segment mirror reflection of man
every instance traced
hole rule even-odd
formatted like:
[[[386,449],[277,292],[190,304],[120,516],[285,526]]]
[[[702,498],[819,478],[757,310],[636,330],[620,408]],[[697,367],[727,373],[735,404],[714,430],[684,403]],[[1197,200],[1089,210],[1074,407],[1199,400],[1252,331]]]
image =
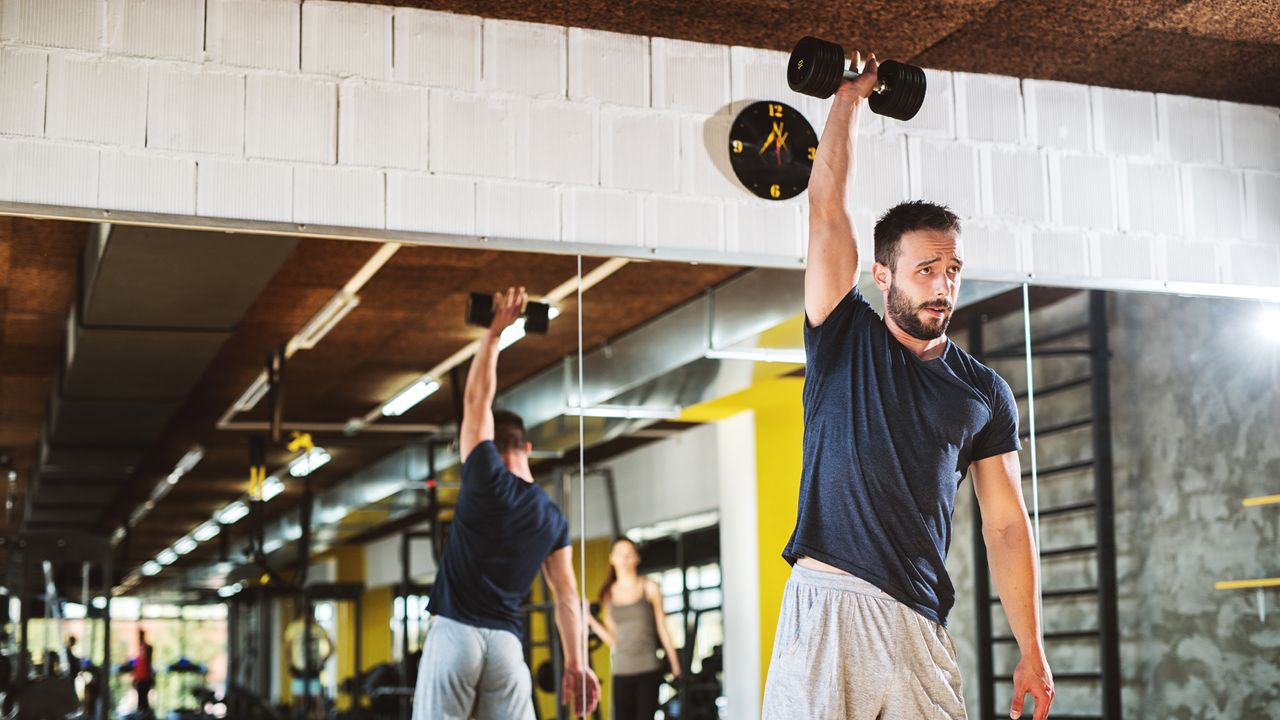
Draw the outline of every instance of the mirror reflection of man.
[[[155,685],[155,678],[153,661],[154,649],[147,641],[145,631],[139,628],[137,635],[138,649],[134,661],[132,673],[133,677],[133,686],[137,695],[137,712],[140,717],[150,717],[153,713],[150,702],[150,693]]]

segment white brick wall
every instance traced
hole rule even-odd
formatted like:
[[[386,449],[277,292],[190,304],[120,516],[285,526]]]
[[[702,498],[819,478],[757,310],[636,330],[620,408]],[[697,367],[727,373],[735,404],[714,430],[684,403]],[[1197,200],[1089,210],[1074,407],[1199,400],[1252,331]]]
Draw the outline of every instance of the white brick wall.
[[[961,218],[977,216],[980,206],[979,192],[980,182],[977,151],[973,146],[915,138],[911,138],[908,144],[911,193],[912,197],[923,198],[948,205]]]
[[[966,276],[987,274],[997,276],[1020,275],[1030,270],[1030,264],[1026,251],[1028,230],[1014,226],[975,222],[964,224],[962,234]]]
[[[1053,277],[1090,277],[1089,247],[1090,243],[1087,234],[1081,231],[1042,229],[1031,232],[1031,267],[1035,275]]]
[[[481,74],[481,32],[482,22],[480,18],[409,8],[396,8],[394,15],[394,62],[393,77],[398,82],[471,90],[478,88]]]
[[[493,181],[481,181],[478,185],[476,195],[476,234],[491,237],[554,241],[560,239],[560,219],[559,196],[551,186],[536,184]]]
[[[1114,154],[1148,157],[1154,154],[1156,147],[1156,125],[1155,96],[1151,93],[1093,87],[1091,91],[1091,103],[1095,133],[1095,146],[1098,151]]]
[[[984,214],[1004,218],[1015,218],[1036,223],[1047,222],[1049,208],[1045,157],[1037,150],[999,147],[987,147],[982,154],[982,168],[983,208]]]
[[[637,247],[643,244],[641,195],[626,192],[585,188],[573,188],[562,193],[562,239],[567,242]]]
[[[1181,233],[1181,214],[1179,210],[1182,198],[1180,192],[1177,168],[1173,165],[1131,161],[1116,164],[1119,172],[1120,228],[1130,232],[1175,235]]]
[[[852,195],[850,202],[855,211],[877,214],[911,197],[914,191],[909,186],[906,138],[899,135],[860,135],[857,142],[855,168],[856,175],[850,191]]]
[[[748,203],[733,203],[725,206],[725,251],[731,253],[766,255],[797,259],[801,257],[802,229],[800,205],[794,201],[771,203],[760,201]]]
[[[956,123],[959,137],[973,140],[1012,143],[1020,142],[1023,137],[1021,84],[1017,78],[999,76],[956,73],[954,77],[955,83]]]
[[[245,123],[245,157],[321,163],[332,163],[336,161],[337,86],[332,82],[302,77],[252,74],[247,77]]]
[[[690,111],[703,114],[715,114],[730,103],[730,49],[724,46],[661,38],[653,38],[651,42],[652,64],[652,104],[654,108]]]
[[[1246,285],[1275,285],[1275,279],[1280,273],[1280,248],[1274,245],[1246,244],[1232,244],[1230,248],[1230,282]]]
[[[5,0],[0,5],[0,39],[34,45],[87,50],[96,50],[100,46],[106,6],[103,2],[87,2],[83,0]]]
[[[1246,198],[1248,203],[1246,235],[1249,239],[1280,246],[1280,173],[1249,172],[1245,174],[1246,188]]]
[[[38,51],[0,47],[0,133],[18,135],[40,136],[44,134],[46,82],[48,59],[46,54]]]
[[[573,28],[568,30],[569,96],[574,99],[643,107],[650,105],[650,64],[649,41],[647,37]]]
[[[1201,242],[1178,239],[1166,240],[1166,256],[1167,277],[1168,281],[1179,282],[1215,283],[1221,281],[1214,245],[1208,242]]]
[[[208,60],[224,64],[286,71],[298,69],[300,60],[301,12],[301,0],[206,0],[208,17],[205,42]]]
[[[441,173],[478,175],[492,177],[511,177],[515,171],[514,153],[515,137],[512,117],[524,114],[510,109],[515,100],[502,98],[433,90],[430,97],[429,163],[431,171]]]
[[[196,164],[194,160],[105,150],[100,157],[98,198],[101,206],[106,209],[182,215],[194,215],[196,211]]]
[[[281,222],[290,222],[293,218],[293,168],[283,164],[229,160],[202,159],[197,164],[197,214],[203,216]]]
[[[1088,151],[1092,149],[1091,136],[1091,118],[1088,86],[1051,81],[1023,80],[1023,89],[1028,137],[1033,142],[1042,147],[1067,150]]]
[[[232,155],[239,155],[244,147],[245,79],[243,75],[168,64],[151,67],[147,107],[147,146],[161,149]]]
[[[566,93],[567,69],[566,28],[557,26],[502,20],[486,20],[483,25],[483,87],[488,90],[510,92],[536,96],[564,97]]]
[[[147,58],[164,58],[198,62],[203,58],[204,44],[205,0],[107,0],[107,18],[106,45],[110,52]]]
[[[1108,157],[1056,153],[1049,156],[1050,182],[1054,221],[1062,225],[1083,228],[1112,229],[1116,227],[1115,199],[1116,195],[1111,161]]]
[[[9,201],[24,203],[69,204],[84,207],[95,207],[98,203],[99,150],[90,147],[29,141],[0,139],[0,190]]]
[[[50,137],[94,142],[120,146],[139,147],[144,146],[146,133],[147,66],[139,61],[114,59],[97,60],[93,58],[56,54],[50,56],[48,72],[48,96],[46,112],[46,132]]]
[[[1160,94],[1156,96],[1160,131],[1169,158],[1177,162],[1218,163],[1221,159],[1221,137],[1219,117],[1219,105],[1217,101],[1191,97]]]
[[[723,211],[719,204],[709,200],[672,196],[655,196],[644,199],[644,227],[646,247],[660,249],[699,250],[718,252],[723,251]]]
[[[324,0],[308,0],[302,4],[302,38],[301,65],[302,71],[343,76],[353,75],[376,79],[389,79],[392,61],[391,10],[384,6]]]
[[[294,170],[294,222],[310,224],[378,228],[385,227],[385,174],[374,170],[313,166],[300,166]]]
[[[1153,280],[1157,278],[1157,271],[1154,248],[1154,238],[1147,236],[1106,232],[1095,235],[1091,238],[1095,269],[1102,277],[1125,279],[1142,279]]]
[[[1280,109],[1276,108],[1232,103],[1222,103],[1223,140],[1224,162],[1233,167],[1280,170]]]
[[[1240,238],[1243,233],[1243,204],[1242,177],[1239,172],[1223,168],[1190,166],[1183,168],[1183,202],[1188,232],[1193,237],[1199,239],[1221,238],[1225,239]]]
[[[387,176],[387,228],[394,230],[471,235],[476,232],[476,181],[472,178],[435,176],[421,173],[389,172]]]
[[[521,159],[522,164],[521,175],[527,179],[577,185],[596,185],[598,181],[598,133],[597,106],[558,100],[534,100],[528,104],[528,120],[518,123],[517,129],[528,136],[520,136],[517,146],[528,150]]]
[[[690,115],[683,116],[680,121],[680,176],[684,181],[683,190],[697,195],[716,197],[741,201],[751,196],[737,181],[730,162],[728,143],[732,116],[724,112],[714,116]]]
[[[673,192],[678,189],[679,145],[677,116],[606,107],[601,110],[602,165],[601,180],[604,187],[661,192]]]
[[[426,88],[349,80],[343,84],[340,91],[339,149],[338,158],[342,164],[413,169],[427,169],[428,126],[428,92]]]

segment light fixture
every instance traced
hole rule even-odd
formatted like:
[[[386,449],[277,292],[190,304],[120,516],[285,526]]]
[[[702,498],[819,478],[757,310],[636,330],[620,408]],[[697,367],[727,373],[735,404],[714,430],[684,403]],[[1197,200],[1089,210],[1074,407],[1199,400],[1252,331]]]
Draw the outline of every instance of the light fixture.
[[[304,477],[309,475],[326,464],[332,459],[330,454],[322,447],[313,447],[289,463],[289,473],[294,477]]]
[[[107,605],[107,598],[104,596],[97,596],[93,598],[92,603],[93,607],[99,609],[105,609]]]
[[[239,583],[235,583],[235,584],[222,587],[216,592],[220,597],[227,598],[234,596],[242,590],[243,586]]]
[[[499,340],[499,351],[505,350],[516,342],[525,337],[526,333],[525,326],[525,318],[520,318],[501,332]]]
[[[401,415],[440,389],[440,383],[432,378],[423,377],[404,389],[391,400],[384,404],[381,410],[381,415],[392,417]]]
[[[273,477],[269,477],[262,487],[261,492],[263,501],[269,501],[283,492],[285,488],[283,481],[278,478]]]
[[[148,561],[141,566],[141,571],[143,575],[152,576],[156,575],[161,572],[162,566],[155,561]]]
[[[266,395],[270,388],[267,372],[263,371],[257,376],[253,382],[236,401],[233,406],[234,412],[246,412],[252,409]]]
[[[294,344],[297,349],[312,349],[326,335],[349,313],[359,305],[359,298],[355,294],[341,289],[330,300],[294,337]]]
[[[157,554],[155,561],[161,565],[167,566],[173,563],[177,560],[178,556],[172,549],[166,549]]]
[[[565,414],[575,416],[622,419],[672,419],[678,417],[683,409],[679,407],[657,407],[635,406],[605,405],[598,405],[581,409],[574,407],[566,408]]]
[[[742,349],[710,349],[705,355],[706,359],[727,360],[742,360],[760,362],[773,362],[805,365],[805,352],[803,348],[744,348]]]
[[[190,473],[203,458],[205,453],[204,448],[198,445],[186,453],[176,464],[173,472],[180,476]]]
[[[242,501],[236,500],[217,513],[215,517],[220,524],[225,525],[231,525],[243,518],[249,513],[249,507]]]
[[[172,550],[178,555],[185,555],[194,550],[197,546],[197,541],[190,537],[183,537],[174,544]]]
[[[212,539],[220,534],[220,525],[214,521],[208,521],[200,526],[193,532],[192,537],[198,542],[205,542]]]

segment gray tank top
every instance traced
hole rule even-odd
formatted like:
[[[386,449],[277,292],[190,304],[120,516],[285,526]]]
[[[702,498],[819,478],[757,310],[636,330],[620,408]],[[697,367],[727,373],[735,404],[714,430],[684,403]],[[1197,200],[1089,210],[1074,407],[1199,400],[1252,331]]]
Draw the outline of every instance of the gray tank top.
[[[640,600],[628,605],[612,605],[611,612],[616,628],[616,642],[612,655],[612,670],[614,675],[630,675],[648,673],[661,669],[661,664],[657,658],[658,640],[654,610],[648,599],[642,596]]]

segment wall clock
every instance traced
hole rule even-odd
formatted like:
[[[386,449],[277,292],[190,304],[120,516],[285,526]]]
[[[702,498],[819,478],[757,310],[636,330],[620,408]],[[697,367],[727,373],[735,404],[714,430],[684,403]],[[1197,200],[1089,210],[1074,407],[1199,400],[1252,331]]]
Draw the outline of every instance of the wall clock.
[[[738,114],[732,125],[729,136],[729,158],[735,174],[744,187],[761,198],[784,201],[806,190],[818,143],[817,135],[804,116],[792,107],[776,101],[760,101],[749,105]]]

